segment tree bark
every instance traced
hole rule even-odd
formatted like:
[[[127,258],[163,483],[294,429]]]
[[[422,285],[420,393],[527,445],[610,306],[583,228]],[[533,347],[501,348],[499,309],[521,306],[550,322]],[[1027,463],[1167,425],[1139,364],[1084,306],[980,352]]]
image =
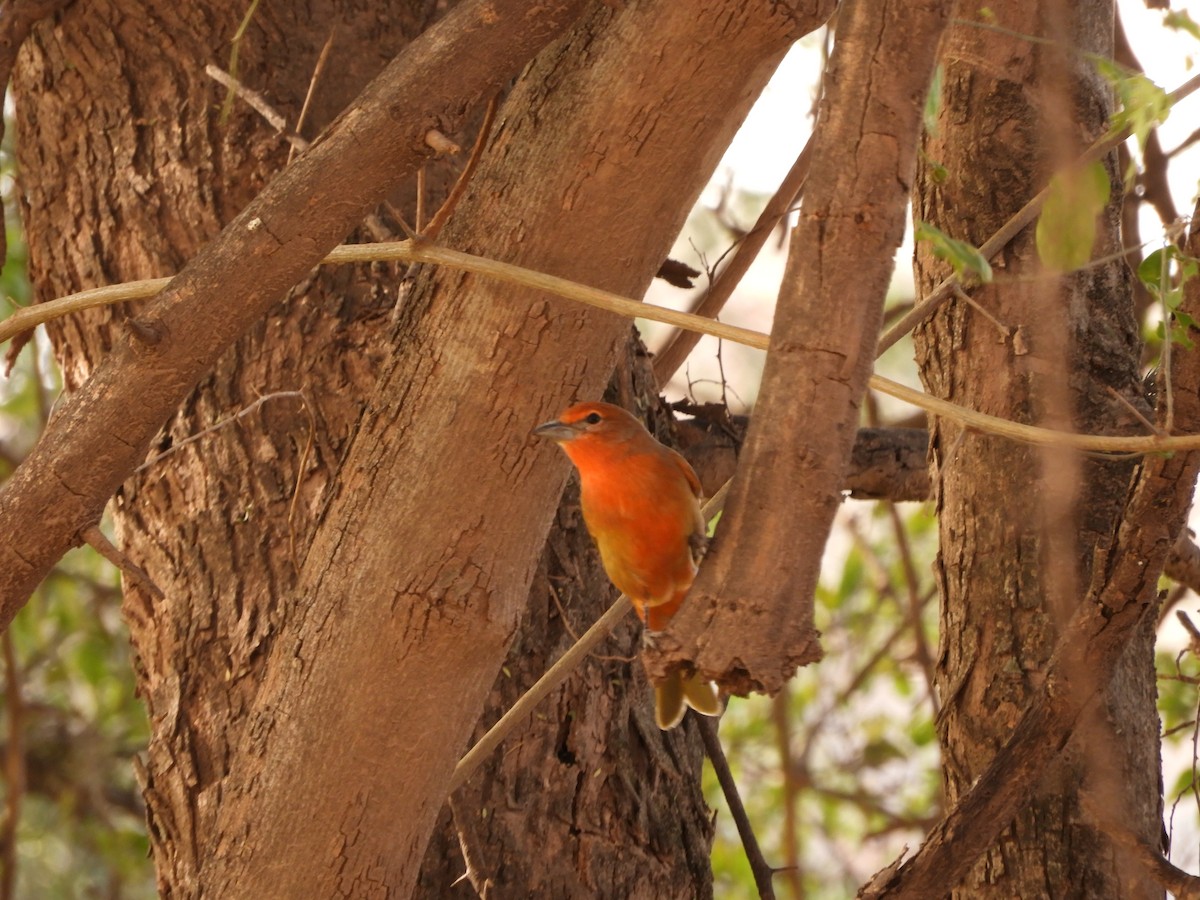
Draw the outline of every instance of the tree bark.
[[[626,323],[460,274],[423,271],[405,286],[381,266],[314,275],[220,359],[150,449],[161,453],[274,390],[304,390],[305,409],[272,399],[249,422],[213,431],[125,483],[114,510],[123,545],[167,595],[159,604],[127,585],[127,609],[154,733],[142,773],[161,891],[168,896],[403,896],[409,894],[452,767],[477,719],[521,614],[566,466],[527,440],[528,429],[573,396],[596,396],[609,375]],[[818,24],[827,8],[750,7],[729,0],[686,7],[646,2],[596,10],[576,32],[527,70],[502,116],[487,156],[445,239],[450,243],[636,296],[644,288],[737,124],[792,39]],[[35,281],[40,298],[176,269],[240,211],[284,160],[284,144],[238,102],[227,125],[215,117],[221,94],[202,75],[204,63],[225,61],[239,15],[225,8],[131,9],[115,2],[74,7],[25,50],[17,79],[22,175]],[[389,53],[423,26],[428,7],[363,14],[337,4],[303,7],[263,2],[239,48],[238,77],[292,118],[302,102],[318,49],[336,22],[339,59],[318,84],[315,128],[337,112]],[[614,786],[689,772],[687,735],[664,737],[618,718],[608,733],[594,724],[610,708],[600,701],[577,707],[565,740],[624,740],[629,751],[612,752]],[[122,311],[67,323],[55,340],[73,388],[125,337]],[[661,830],[673,790],[645,799],[645,817],[591,839],[618,848],[645,841],[666,851],[673,838]],[[679,828],[707,834],[693,783]],[[708,876],[692,853],[687,888],[703,892]],[[678,883],[678,868],[663,868],[660,883]]]
[[[523,0],[468,0],[390,65],[313,147],[285,169],[137,316],[94,374],[61,404],[41,439],[0,494],[0,626],[6,625],[53,563],[78,540],[79,531],[97,523],[107,500],[142,458],[153,435],[223,352],[244,334],[379,202],[432,154],[427,141],[432,127],[457,129],[471,105],[494,94],[528,58],[573,20],[587,0],[565,0],[531,5]],[[144,168],[135,142],[116,160],[113,176],[132,177],[134,195],[147,192],[157,172]],[[159,90],[150,89],[151,100],[135,107],[152,118],[131,118],[124,107],[121,122],[134,134],[167,117]],[[101,34],[99,52],[125,67],[127,58],[119,44],[110,47],[120,27]],[[165,233],[190,230],[172,216],[173,204],[159,205],[159,226]],[[79,87],[76,76],[59,79],[65,93]],[[80,39],[80,52],[92,52],[96,34]],[[83,160],[76,147],[61,148],[64,157]],[[99,213],[105,206],[84,207],[80,214]],[[101,200],[88,188],[78,195]],[[67,19],[73,23],[87,18],[87,12]],[[199,67],[185,74],[200,80]],[[129,95],[123,81],[117,93]]]
[[[938,723],[949,804],[965,796],[1006,740],[1042,679],[1055,641],[1091,581],[1094,552],[1112,538],[1129,483],[1132,463],[1085,458],[1057,449],[1038,451],[1001,439],[964,431],[940,419],[930,434],[941,543],[936,571],[942,600],[938,687],[944,704]],[[978,246],[1106,125],[1110,94],[1088,63],[1060,48],[1111,55],[1112,7],[1106,0],[1075,5],[1006,3],[992,7],[1005,33],[958,24],[943,44],[944,85],[936,131],[926,136],[913,216]],[[1032,227],[1013,240],[996,267],[997,283],[972,290],[972,299],[1001,322],[1005,333],[966,302],[952,300],[917,332],[917,359],[929,392],[994,415],[1095,433],[1136,433],[1139,425],[1123,403],[1145,409],[1137,368],[1140,349],[1127,269],[1119,260],[1054,280],[1021,278],[1041,273]],[[1080,737],[1042,779],[1036,794],[954,892],[959,897],[1044,896],[1137,897],[1162,896],[1145,878],[1125,867],[1112,845],[1080,811],[1081,792],[1089,790],[1144,837],[1156,843],[1161,828],[1157,714],[1154,701],[1153,617],[1148,618],[1126,653],[1099,712],[1087,720]],[[1108,255],[1121,246],[1116,202],[1101,215],[1095,257]],[[915,260],[919,285],[928,292],[947,272],[924,245]],[[1026,34],[1050,37],[1052,45],[1025,40]],[[1109,161],[1116,197],[1120,181]]]
[[[821,657],[813,619],[813,601],[823,550],[841,495],[858,422],[860,404],[870,374],[895,253],[903,237],[905,212],[912,183],[923,103],[933,71],[939,37],[948,20],[951,3],[898,4],[853,0],[843,4],[814,141],[812,166],[779,297],[760,394],[718,536],[685,605],[648,659],[652,677],[660,678],[673,669],[693,667],[731,691],[776,693],[797,668]]]
[[[478,897],[478,888],[489,884],[489,896],[575,898],[696,898],[713,896],[709,857],[713,833],[711,816],[699,788],[703,759],[694,715],[666,736],[658,729],[649,699],[652,690],[638,656],[642,631],[631,614],[505,746],[498,750],[452,798],[453,811],[444,809],[425,857],[416,896],[436,900]],[[477,740],[616,598],[580,516],[577,479],[572,477],[538,567],[523,621],[489,696],[488,709],[474,731]],[[670,414],[657,398],[657,385],[640,342],[631,334],[627,355],[605,399],[642,411],[659,440],[672,443]],[[459,881],[470,857],[472,878]]]

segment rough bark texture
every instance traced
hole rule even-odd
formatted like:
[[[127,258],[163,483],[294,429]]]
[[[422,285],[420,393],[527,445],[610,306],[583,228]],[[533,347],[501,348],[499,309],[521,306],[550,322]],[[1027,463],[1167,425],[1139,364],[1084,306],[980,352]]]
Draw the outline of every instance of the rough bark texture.
[[[713,895],[709,857],[712,834],[710,814],[698,789],[703,760],[694,715],[665,737],[654,722],[651,688],[638,657],[642,630],[631,613],[567,683],[544,703],[525,728],[491,758],[452,799],[453,813],[444,808],[424,861],[417,897],[473,900],[486,882],[492,897],[697,899]],[[535,575],[529,605],[473,737],[480,737],[616,598],[580,516],[577,479],[572,477]],[[671,443],[670,415],[656,398],[657,386],[639,341],[630,339],[630,365],[622,366],[605,399],[645,412],[657,437]],[[474,878],[450,887],[465,870],[469,857]]]
[[[1035,796],[1062,756],[1077,727],[1096,717],[1100,694],[1128,668],[1128,659],[1159,599],[1158,580],[1186,521],[1200,465],[1200,451],[1171,454],[1147,454],[1137,466],[1109,541],[1097,552],[1086,597],[1073,611],[1024,714],[1000,750],[947,815],[933,828],[915,857],[882,870],[858,893],[863,899],[922,900],[945,893],[947,885],[960,884],[987,849],[1018,815],[1037,803]],[[1139,823],[1126,819],[1128,804],[1109,773],[1087,784],[1085,805],[1094,825],[1122,847],[1125,864],[1111,896],[1162,896],[1148,880],[1157,878],[1182,897],[1196,880],[1167,863],[1157,840],[1135,830]],[[1200,354],[1180,353],[1171,360],[1177,427],[1186,434],[1200,430]],[[1032,887],[1035,896],[1091,897],[1091,891],[1073,884]],[[1184,289],[1183,311],[1195,321],[1200,311],[1200,284],[1193,278]],[[1070,864],[1068,860],[1046,858],[1050,875]],[[1189,254],[1200,254],[1200,230],[1189,237]],[[1159,421],[1165,420],[1165,390],[1161,390],[1157,406]],[[975,889],[988,896],[1001,893],[993,883]],[[1094,755],[1101,767],[1120,754]],[[1083,734],[1086,741],[1094,738],[1094,726]]]
[[[608,377],[625,322],[461,275],[423,272],[400,307],[388,266],[324,273],[299,287],[217,364],[154,444],[160,452],[274,389],[303,389],[316,428],[290,401],[270,401],[249,421],[214,432],[126,483],[116,514],[125,547],[167,593],[158,605],[131,588],[127,606],[154,732],[143,774],[162,892],[174,896],[408,896],[451,769],[479,714],[517,623],[566,465],[527,440],[528,429],[570,398],[596,395]],[[730,2],[693,5],[635,3],[618,10],[604,7],[526,72],[499,123],[492,147],[446,241],[635,296],[644,288],[737,123],[792,39],[817,24],[823,10]],[[153,10],[102,1],[71,9],[54,28],[39,29],[18,73],[22,173],[36,286],[43,298],[104,282],[157,275],[176,269],[251,199],[286,155],[278,137],[237,102],[228,125],[215,117],[222,93],[203,76],[204,62],[224,63],[240,13],[222,6]],[[239,49],[239,78],[294,118],[319,48],[336,22],[341,60],[326,67],[313,127],[322,125],[431,12],[425,3],[406,13],[265,1]],[[592,717],[607,710],[600,701],[579,706],[570,722],[545,721],[565,741],[624,740],[638,762],[611,770],[641,801],[647,817],[607,833],[617,848],[635,843],[671,809],[678,760],[696,752],[625,719],[601,726]],[[66,325],[56,339],[73,387],[126,336],[95,313]],[[689,856],[666,856],[646,884],[704,889],[707,877]],[[675,808],[703,835],[695,792]]]
[[[312,148],[284,170],[209,243],[129,325],[91,377],[60,405],[41,439],[0,494],[0,625],[5,625],[49,569],[78,539],[79,531],[98,522],[105,504],[144,456],[152,438],[196,384],[240,337],[262,324],[271,307],[382,200],[433,154],[425,141],[432,125],[451,131],[463,124],[469,106],[497,92],[524,63],[577,16],[588,0],[467,0],[387,67]],[[120,75],[137,67],[117,39],[158,41],[148,59],[169,59],[176,46],[154,31],[175,21],[171,14],[154,20],[134,9],[126,19],[109,6],[96,8],[113,16],[114,26],[84,33],[77,25],[93,21],[92,10],[64,14],[65,29],[49,31],[42,60],[53,60],[62,78],[33,61],[25,73],[47,91],[59,91],[58,121],[80,122],[68,98],[86,86],[85,76],[94,71],[119,75],[112,88],[124,99],[131,94]],[[153,140],[141,134],[172,135],[176,119],[194,106],[172,107],[172,82],[146,80],[148,97],[131,97],[145,118],[129,116],[129,105],[121,107],[114,125],[99,116],[89,121],[112,164],[112,176],[131,182],[130,196],[148,195],[156,177]],[[59,233],[76,236],[84,270],[96,277],[94,235],[78,222],[110,212],[103,194],[84,188],[74,194],[90,200]],[[180,25],[181,50],[192,64],[180,67],[179,81],[199,83],[208,52],[196,44],[206,20]],[[169,194],[158,206],[156,219],[162,236],[195,241],[207,223],[176,220]],[[40,145],[86,165],[87,129],[81,126],[55,144]],[[211,128],[219,117],[197,96],[198,113]],[[196,167],[186,188],[203,193],[202,167]],[[92,53],[119,63],[114,67],[82,58]],[[59,38],[81,34],[77,44],[64,45]],[[125,141],[110,150],[109,139]]]
[[[904,216],[911,187],[923,104],[951,2],[899,3],[852,0],[842,6],[815,139],[811,171],[778,302],[762,386],[739,469],[714,546],[685,605],[649,661],[652,676],[659,677],[672,667],[694,667],[734,692],[777,691],[799,666],[821,655],[812,621],[812,602],[824,546],[840,497],[859,419],[859,406],[871,370],[894,254],[904,234]]]
[[[939,422],[931,433],[930,453],[937,487],[941,548],[936,570],[942,598],[939,686],[944,706],[938,722],[949,802],[961,800],[1008,738],[1041,680],[1056,639],[1091,579],[1094,550],[1109,540],[1126,496],[1132,463],[1084,459],[1058,450],[1043,452]],[[1032,227],[1010,244],[997,268],[998,284],[973,290],[974,299],[1011,330],[1008,336],[962,301],[950,301],[918,334],[916,356],[929,392],[993,415],[1096,433],[1127,433],[1138,426],[1113,392],[1144,408],[1137,370],[1139,347],[1127,268],[1119,261],[1055,281],[1017,280],[1040,271]],[[926,136],[924,157],[944,167],[945,181],[928,164],[921,167],[913,215],[978,246],[1072,155],[1103,130],[1109,106],[1107,91],[1087,64],[1039,43],[961,25],[948,33],[943,52],[944,86],[936,136]],[[1162,892],[1126,869],[1108,841],[1081,816],[1079,800],[1084,784],[1144,836],[1156,841],[1160,829],[1158,739],[1150,617],[1129,649],[1106,697],[1107,713],[1092,717],[1070,751],[1044,775],[1037,793],[954,893],[962,897],[1161,897]],[[1016,33],[1047,35],[1083,51],[1110,54],[1112,10],[1107,0],[1092,0],[1058,12],[1053,3],[992,5],[1000,24]],[[1102,215],[1096,257],[1120,247],[1116,204]],[[916,265],[919,284],[927,292],[947,271],[921,247]]]

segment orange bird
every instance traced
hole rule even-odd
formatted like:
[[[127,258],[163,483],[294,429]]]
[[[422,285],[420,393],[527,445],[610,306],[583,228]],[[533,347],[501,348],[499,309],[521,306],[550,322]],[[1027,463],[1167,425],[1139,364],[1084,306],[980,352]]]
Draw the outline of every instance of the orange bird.
[[[640,618],[651,632],[664,628],[684,600],[697,572],[697,557],[706,542],[704,522],[700,510],[701,485],[691,466],[676,452],[657,441],[633,415],[621,408],[604,402],[585,402],[569,407],[556,420],[538,426],[533,433],[556,441],[579,471],[581,483],[581,504],[584,521],[598,548],[605,571],[616,587],[629,597]],[[686,705],[706,715],[718,715],[721,709],[715,686],[695,675],[685,680],[677,673],[655,686],[656,720],[661,729],[672,729],[682,720]]]

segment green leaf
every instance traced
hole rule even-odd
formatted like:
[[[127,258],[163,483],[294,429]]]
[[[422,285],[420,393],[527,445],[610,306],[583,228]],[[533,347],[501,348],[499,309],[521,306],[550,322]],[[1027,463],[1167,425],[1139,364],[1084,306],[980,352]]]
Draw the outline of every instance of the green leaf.
[[[932,136],[938,136],[937,121],[942,105],[942,89],[944,73],[943,65],[939,64],[935,69],[926,99],[923,116],[925,131]]]
[[[1163,16],[1163,26],[1178,31],[1184,31],[1200,41],[1200,25],[1190,18],[1189,14],[1185,11],[1168,10]]]
[[[951,237],[935,227],[923,222],[918,222],[915,229],[915,240],[928,242],[934,255],[950,264],[961,280],[977,280],[983,283],[990,283],[993,277],[991,266],[981,252],[971,244]]]
[[[1193,349],[1194,345],[1187,332],[1186,326],[1181,323],[1176,322],[1172,324],[1170,331],[1170,338],[1172,343],[1183,347],[1186,349]],[[1155,333],[1160,342],[1166,340],[1164,323],[1160,322],[1156,325]]]
[[[1142,73],[1133,71],[1103,57],[1090,56],[1099,73],[1114,88],[1121,107],[1111,118],[1110,126],[1115,132],[1128,128],[1137,139],[1139,145],[1143,150],[1150,130],[1166,120],[1171,110],[1171,102],[1167,93]]]
[[[1187,329],[1195,326],[1195,320],[1178,310],[1183,298],[1183,286],[1200,272],[1200,260],[1184,255],[1175,245],[1168,245],[1147,255],[1137,268],[1137,277],[1157,301],[1164,304],[1173,315],[1174,322],[1173,331],[1178,327],[1182,333],[1172,335],[1173,342],[1191,346],[1186,333]]]
[[[1139,265],[1137,271],[1138,278],[1147,289],[1157,294],[1160,290],[1160,286],[1167,282],[1166,276],[1170,268],[1170,261],[1173,255],[1174,247],[1170,246],[1149,253]]]
[[[1058,174],[1050,180],[1050,192],[1041,212],[1036,229],[1036,243],[1041,260],[1048,268],[1062,272],[1073,271],[1082,267],[1090,260],[1097,233],[1097,217],[1107,204],[1110,194],[1109,176],[1101,162],[1095,162],[1083,167]]]

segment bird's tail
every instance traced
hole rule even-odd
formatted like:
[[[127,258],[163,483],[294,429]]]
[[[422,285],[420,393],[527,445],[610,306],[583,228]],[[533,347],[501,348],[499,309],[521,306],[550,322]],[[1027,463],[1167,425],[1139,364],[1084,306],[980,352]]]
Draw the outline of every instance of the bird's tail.
[[[722,710],[716,685],[695,674],[685,678],[678,672],[673,672],[668,678],[655,685],[655,706],[656,722],[661,729],[668,730],[677,726],[682,720],[686,707],[690,707],[700,713],[710,716],[718,716]]]

